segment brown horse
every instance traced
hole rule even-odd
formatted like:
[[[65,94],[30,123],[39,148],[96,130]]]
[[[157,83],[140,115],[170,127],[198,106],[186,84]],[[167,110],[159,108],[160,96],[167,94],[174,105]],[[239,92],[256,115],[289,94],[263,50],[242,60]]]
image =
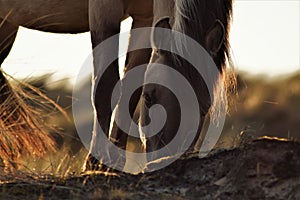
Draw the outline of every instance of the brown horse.
[[[133,18],[133,23],[132,28],[145,27],[151,27],[153,19],[153,0],[147,0],[143,1],[137,0],[80,0],[76,1],[70,0],[53,0],[49,1],[37,0],[28,0],[24,1],[10,0],[0,0],[0,65],[8,54],[11,48],[17,33],[18,27],[21,26],[38,30],[56,33],[77,33],[90,31],[91,35],[93,48],[108,38],[120,32],[120,22],[124,19],[130,16]],[[101,79],[99,85],[95,91],[95,106],[98,120],[103,130],[108,136],[112,110],[110,106],[110,95],[115,84],[119,80],[118,63],[116,60],[110,66]],[[150,57],[151,49],[132,51],[127,56],[125,72],[137,65],[147,63]],[[8,96],[4,94],[10,92],[10,96],[15,96],[12,90],[1,71],[0,72],[0,104],[6,103]],[[134,45],[141,40],[146,40],[150,41],[149,33],[142,33],[139,35],[135,35],[130,38],[130,45]],[[45,147],[40,149],[36,148],[35,151],[43,151],[48,148],[53,149],[51,139],[47,136],[48,140],[40,141]],[[5,111],[1,106],[1,113],[9,113],[14,112],[14,115],[22,117],[21,113],[16,112],[19,110],[7,106]],[[101,58],[94,57],[94,64],[95,71],[101,70]],[[118,55],[118,41],[111,48],[109,54]],[[132,99],[132,108],[135,109],[135,105],[141,95],[137,93],[136,97]],[[19,151],[23,153],[27,152],[28,146],[20,144]],[[23,139],[31,140],[35,138],[35,134],[27,134]],[[17,124],[15,117],[11,117],[11,119],[5,121],[13,124]],[[36,130],[37,123],[29,127],[29,129]],[[19,131],[17,126],[13,126],[12,132],[17,132]],[[36,118],[31,115],[27,111],[26,118]],[[112,134],[113,138],[120,134]],[[121,146],[124,142],[116,142]]]
[[[1,38],[5,38],[1,42],[1,63],[8,54],[17,31],[17,27],[21,25],[29,28],[52,32],[65,33],[76,33],[90,30],[93,48],[96,48],[101,42],[120,32],[120,22],[130,15],[133,19],[133,28],[152,26],[153,20],[156,27],[172,28],[189,36],[205,47],[212,57],[223,76],[224,74],[225,59],[228,55],[228,41],[229,21],[231,14],[231,0],[202,0],[194,1],[172,0],[163,1],[159,0],[92,0],[88,1],[82,0],[74,2],[70,0],[56,1],[26,0],[26,3],[13,0],[0,0],[0,18],[2,18],[0,33]],[[147,151],[150,152],[159,148],[170,141],[174,134],[179,118],[177,101],[172,93],[154,84],[146,84],[143,88],[143,94],[141,100],[141,109],[136,111],[139,115],[141,127],[150,123],[149,112],[151,105],[160,104],[164,105],[169,116],[165,126],[157,136],[147,138]],[[116,59],[104,72],[101,78],[96,75],[103,70],[102,61],[106,56],[118,55],[118,41],[115,41],[110,47],[108,51],[100,55],[94,54],[94,75],[93,80],[99,84],[93,91],[94,98],[93,102],[96,118],[104,132],[108,136],[112,112],[111,95],[115,85],[119,81],[118,63]],[[156,73],[151,66],[157,63],[167,64],[173,66],[189,80],[199,100],[200,110],[199,120],[203,119],[214,102],[209,97],[208,91],[202,78],[193,76],[195,71],[181,58],[165,51],[155,50],[145,77],[145,82]],[[149,63],[151,48],[129,52],[127,56],[125,73],[138,65]],[[112,141],[121,148],[126,148],[127,134],[114,125],[111,135]],[[140,34],[130,36],[130,47],[143,41],[151,42],[149,32],[140,32]],[[132,96],[129,109],[130,114],[133,115],[141,95],[141,89]],[[90,155],[87,164],[87,169],[99,169],[99,160]],[[0,89],[1,93],[10,89],[6,81],[0,81],[3,85]],[[161,42],[154,33],[154,41],[156,45]],[[96,128],[93,132],[93,138],[97,138],[98,132]],[[171,36],[164,41],[171,41],[175,39]],[[201,130],[202,125],[200,122],[197,133]],[[96,147],[91,143],[91,151]],[[181,50],[189,52],[189,49],[184,50],[184,44]],[[165,73],[163,78],[171,76]],[[129,123],[125,129],[129,130]],[[174,47],[178,48],[178,42]],[[216,77],[212,78],[216,83]],[[122,101],[122,95],[119,101]]]
[[[148,163],[161,158],[167,162],[168,158],[174,157],[186,151],[189,147],[193,148],[200,135],[204,119],[211,109],[212,116],[216,117],[215,113],[224,111],[224,103],[226,109],[226,99],[224,99],[224,88],[226,73],[226,60],[230,63],[229,44],[229,32],[232,13],[232,0],[199,0],[195,1],[180,0],[154,1],[154,23],[156,28],[153,33],[153,50],[150,62],[146,70],[142,88],[143,92],[133,118],[137,120],[131,124],[130,132],[139,132],[132,135],[141,135],[142,141],[145,145]],[[121,170],[128,152],[118,151],[112,146],[102,143],[97,143],[101,137],[96,138],[101,133],[95,128],[94,133],[94,142],[90,152],[96,156],[93,163],[95,167],[99,162],[96,158],[105,160],[103,163]],[[190,117],[181,130],[183,134],[179,138],[178,142],[169,149],[169,145],[176,136],[176,132],[180,128],[183,115]],[[192,55],[200,65],[201,74],[193,67],[191,60],[186,60],[184,55]],[[122,86],[130,90],[130,82],[140,81],[138,77],[129,76],[129,81],[126,76]],[[127,135],[118,130],[118,142],[126,141]],[[182,82],[177,73],[181,74],[188,83],[186,87],[177,84]],[[186,108],[182,110],[178,97],[185,97]],[[193,96],[185,90],[194,90],[196,102],[193,102]],[[164,84],[171,86],[177,93],[167,88]],[[139,160],[135,160],[139,166],[144,164]],[[101,145],[105,146],[106,152],[101,151]],[[165,70],[164,66],[170,66],[172,70]],[[127,118],[120,115],[119,122]],[[152,168],[148,166],[147,172],[158,168]],[[123,105],[121,100],[118,105]],[[125,104],[122,109],[127,109]],[[191,131],[195,136],[190,136]],[[199,46],[204,48],[194,48]],[[193,45],[189,44],[191,40]]]

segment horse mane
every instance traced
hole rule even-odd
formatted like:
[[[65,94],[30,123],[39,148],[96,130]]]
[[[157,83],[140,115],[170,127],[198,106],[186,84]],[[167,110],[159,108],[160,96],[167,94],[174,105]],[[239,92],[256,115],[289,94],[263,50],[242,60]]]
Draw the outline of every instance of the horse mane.
[[[180,32],[196,40],[201,46],[205,47],[205,37],[206,33],[216,20],[220,20],[223,24],[225,29],[225,35],[223,43],[217,54],[212,57],[214,57],[214,61],[220,72],[220,80],[215,84],[214,99],[214,103],[212,101],[211,114],[215,116],[219,114],[214,112],[220,109],[221,104],[226,105],[226,109],[228,112],[228,104],[232,102],[228,101],[229,92],[236,93],[236,77],[232,70],[226,71],[227,65],[231,70],[233,67],[233,63],[231,59],[229,38],[230,26],[233,13],[233,0],[175,0],[174,21],[173,30]],[[185,45],[186,43],[183,38],[175,38],[175,48],[182,52],[189,52],[190,50]],[[179,60],[175,57],[175,61]],[[225,93],[221,92],[225,90]]]
[[[232,17],[232,10],[233,0],[175,0],[175,16],[173,28],[175,30],[185,34],[194,39],[198,42],[204,47],[204,40],[206,32],[212,25],[216,20],[220,20],[223,24],[225,29],[225,36],[224,41],[219,51],[214,60],[221,73],[226,66],[226,61],[230,61],[230,48],[229,39],[230,25]],[[178,42],[183,46],[186,42]],[[177,46],[177,48],[181,49],[185,47]]]

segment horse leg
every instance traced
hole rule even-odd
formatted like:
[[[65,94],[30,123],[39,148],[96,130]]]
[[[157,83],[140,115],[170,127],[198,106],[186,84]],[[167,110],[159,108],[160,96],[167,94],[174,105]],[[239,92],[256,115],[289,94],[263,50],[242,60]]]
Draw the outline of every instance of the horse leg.
[[[91,34],[94,60],[93,61],[94,66],[93,83],[93,104],[96,110],[94,122],[94,127],[90,151],[85,166],[86,170],[100,170],[104,168],[99,161],[102,155],[99,148],[105,148],[99,143],[103,142],[103,138],[101,139],[102,134],[100,128],[107,137],[109,136],[109,130],[112,112],[111,103],[112,92],[116,83],[119,81],[118,59],[115,59],[107,68],[103,65],[108,57],[118,58],[118,50],[119,42],[116,40],[110,44],[108,48],[103,51],[99,52],[96,47],[103,41],[120,32],[120,23],[124,15],[123,0],[89,0],[89,14],[90,30]],[[98,125],[99,122],[100,127]]]
[[[139,152],[143,151],[143,147],[139,138],[128,136],[131,124],[129,119],[125,119],[121,114],[126,112],[117,107],[116,112],[115,119],[117,119],[118,123],[122,124],[122,129],[116,124],[115,120],[113,126],[111,133],[111,137],[113,140],[118,142],[118,148],[126,149],[127,141],[135,145],[132,145],[133,149],[129,149],[129,151]],[[134,51],[128,52],[126,60],[126,65],[124,71],[124,76],[121,95],[120,97],[119,104],[123,101],[127,88],[126,90],[127,73],[134,68],[140,65],[146,64],[150,61],[151,53],[152,49],[140,49]],[[153,16],[152,7],[150,7],[148,13],[146,12],[142,15],[131,15],[133,19],[132,29],[140,28],[145,27],[152,27]],[[138,44],[142,44],[146,41],[150,47],[150,35],[149,31],[144,30],[140,30],[137,34],[131,34],[129,45],[129,49],[137,45]],[[132,94],[130,98],[129,108],[126,107],[121,109],[129,109],[129,113],[132,119],[138,103],[142,92],[142,88],[140,88]],[[143,75],[134,79],[136,80],[128,80],[129,82],[136,81],[143,82],[144,77]],[[138,130],[131,130],[134,131],[138,134]],[[137,123],[137,120],[134,122]]]

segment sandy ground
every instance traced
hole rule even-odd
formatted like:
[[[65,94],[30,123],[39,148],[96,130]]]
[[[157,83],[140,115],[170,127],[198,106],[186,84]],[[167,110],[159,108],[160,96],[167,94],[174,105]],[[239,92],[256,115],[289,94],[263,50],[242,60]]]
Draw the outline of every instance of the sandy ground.
[[[208,157],[201,159],[193,155],[176,161],[171,165],[159,171],[147,174],[133,175],[121,173],[110,174],[104,173],[89,173],[78,176],[57,177],[50,175],[37,175],[21,173],[10,175],[1,175],[0,190],[0,199],[144,199],[236,199],[272,199],[295,200],[300,199],[300,143],[291,141],[285,141],[270,139],[261,139],[242,145],[237,148],[226,150],[219,150],[211,153]]]

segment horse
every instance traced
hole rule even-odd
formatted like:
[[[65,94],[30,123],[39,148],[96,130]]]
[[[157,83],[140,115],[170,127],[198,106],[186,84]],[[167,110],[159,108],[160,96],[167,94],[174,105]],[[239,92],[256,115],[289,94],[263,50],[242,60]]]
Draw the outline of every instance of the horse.
[[[194,151],[199,138],[203,138],[201,131],[203,127],[203,123],[206,117],[211,116],[217,106],[223,103],[227,105],[226,101],[219,91],[226,90],[226,77],[228,76],[226,69],[228,63],[232,63],[230,59],[230,49],[229,38],[230,24],[232,16],[232,0],[175,0],[174,19],[166,17],[156,22],[155,27],[164,29],[159,31],[154,30],[152,38],[154,51],[145,73],[144,84],[142,91],[139,113],[139,130],[144,140],[148,163],[150,163],[163,157],[173,156],[164,152],[174,150],[173,155],[180,154],[187,150]],[[203,53],[197,51],[187,44],[191,39],[201,45],[215,64],[216,68],[216,73],[212,73],[211,65],[207,64],[203,59]],[[199,106],[193,107],[192,96],[188,93],[183,85],[179,85],[180,80],[172,70],[180,73],[188,82],[195,93],[196,102]],[[184,112],[188,119],[185,125],[181,131],[183,135],[178,137],[179,139],[174,148],[170,147],[164,151],[160,151],[166,146],[170,146],[173,141],[177,137],[176,133],[181,126],[181,121],[184,116]],[[185,59],[184,55],[191,55],[200,59],[201,69],[204,73],[200,74],[190,61]],[[157,129],[156,118],[163,121],[162,116],[167,115],[166,121],[156,135],[152,135],[151,129]],[[186,97],[187,101],[185,111],[180,108],[181,103],[178,99]],[[177,93],[158,83],[163,83],[169,86],[175,90],[177,89]],[[166,48],[175,50],[172,52],[180,52],[183,54],[177,54],[167,51]],[[160,111],[157,105],[163,105],[164,111]],[[189,135],[191,130],[195,136],[193,137]],[[163,66],[168,66],[172,68],[167,70]],[[178,33],[185,34],[179,38]],[[186,146],[182,144],[189,140]],[[170,30],[173,34],[165,30]],[[162,37],[162,31],[165,31]],[[150,114],[152,108],[152,117]],[[150,127],[153,122],[154,126]],[[194,126],[194,130],[190,129]],[[148,170],[152,170],[150,166]]]
[[[159,1],[153,0],[142,1],[138,0],[102,0],[78,1],[74,2],[69,0],[61,1],[26,0],[26,4],[16,1],[0,0],[0,9],[1,27],[6,27],[4,32],[0,32],[0,36],[5,38],[1,44],[1,60],[7,56],[14,40],[19,25],[44,31],[62,33],[74,33],[90,31],[93,50],[102,42],[120,31],[120,22],[129,16],[133,17],[133,24],[132,28],[147,27],[153,26],[153,22],[158,27],[172,28],[168,24],[173,24],[173,29],[191,36],[208,50],[213,57],[220,71],[224,76],[223,67],[225,58],[228,54],[228,34],[230,13],[225,9],[218,8],[231,8],[231,1],[214,0],[210,1],[200,0],[195,3],[188,1],[188,3],[178,0]],[[100,125],[105,134],[109,136],[109,128],[111,121],[112,110],[116,105],[111,106],[111,95],[115,85],[119,79],[118,64],[117,60],[111,63],[100,79],[97,75],[102,70],[101,59],[105,57],[106,53],[99,56],[94,52],[94,68],[93,83],[98,82],[98,86],[93,91],[93,104],[95,111],[95,119]],[[139,113],[139,124],[143,126],[149,124],[149,108],[154,99],[166,106],[166,99],[172,100],[168,112],[175,115],[171,122],[178,122],[178,115],[174,112],[176,107],[171,93],[165,92],[160,97],[146,91],[158,91],[162,89],[148,84],[134,94],[129,105],[130,114]],[[145,79],[153,73],[150,69],[156,62],[166,63],[171,62],[177,68],[189,65],[171,54],[165,54],[161,51],[154,55],[151,48],[132,51],[127,54],[125,74],[136,66],[148,63],[152,54],[151,62],[147,69]],[[165,136],[158,135],[147,140],[146,150],[150,152],[166,143],[173,134],[174,125],[170,128],[169,122],[162,132]],[[201,119],[206,115],[212,103],[209,98],[206,89],[193,84],[198,98],[205,97],[199,100],[201,109]],[[125,148],[127,135],[114,124],[110,138],[120,148]],[[133,46],[143,40],[150,41],[149,32],[143,32],[138,35],[131,36],[129,45]],[[86,164],[86,169],[94,170],[99,169],[100,161],[89,154]],[[119,43],[115,41],[108,51],[106,55],[117,55]],[[12,91],[6,80],[2,81],[4,76],[0,76],[3,84],[0,91]],[[205,85],[200,78],[192,78],[192,83],[200,83],[201,86]],[[197,27],[201,35],[193,35],[192,27]],[[97,130],[93,130],[93,139],[97,138]],[[0,97],[0,104],[5,99],[5,95]],[[92,140],[90,153],[95,148]],[[168,23],[160,19],[168,17]],[[142,106],[137,108],[138,102],[142,102]],[[202,20],[197,20],[199,15]],[[199,131],[203,125],[199,125]],[[185,17],[190,20],[184,21]],[[201,10],[200,6],[206,8]],[[209,8],[213,12],[208,12]]]
[[[148,65],[145,70],[141,96],[134,112],[133,119],[129,132],[137,132],[132,135],[140,135],[140,139],[146,153],[148,163],[143,171],[152,171],[158,168],[155,165],[151,167],[151,163],[170,162],[172,156],[180,155],[188,149],[193,150],[200,137],[203,126],[204,119],[210,116],[215,117],[218,112],[222,112],[227,103],[224,94],[227,90],[226,85],[227,74],[225,69],[228,63],[231,63],[230,56],[229,33],[232,14],[232,0],[199,0],[195,1],[177,0],[172,0],[168,1],[154,1],[154,18],[153,23],[155,28],[152,34],[152,54]],[[100,131],[94,125],[94,129],[92,155],[97,155],[91,159],[96,169],[105,169],[99,160],[102,160],[104,165],[107,164],[115,169],[120,170],[126,161],[127,152],[121,151],[116,151],[113,146],[107,145],[107,153],[100,150],[102,143],[97,143],[101,137],[97,137]],[[164,84],[173,85],[173,88],[179,88],[178,94],[186,97],[187,110],[184,111],[186,116],[194,117],[191,123],[184,124],[183,134],[179,138],[179,143],[175,143],[175,147],[169,148],[169,145],[176,136],[176,132],[180,127],[182,112],[178,98],[174,93],[164,86]],[[202,46],[211,60],[208,66],[204,58],[201,68],[204,73],[200,75],[196,69],[186,60],[182,56],[191,54],[200,59],[200,64],[203,57],[203,52],[193,52],[190,48],[186,41],[191,39]],[[178,75],[174,80],[175,71],[179,73],[190,83],[191,88],[195,93],[196,102],[199,108],[189,105],[195,103],[182,86],[177,84],[179,79]],[[128,136],[119,133],[118,141],[124,141],[123,137],[127,139]],[[165,66],[170,66],[172,70],[162,70]],[[138,159],[134,161],[139,165],[146,164],[141,162]],[[178,37],[178,33],[185,35],[184,37]],[[126,88],[126,81],[124,81],[122,86]],[[191,137],[189,132],[192,132],[195,136]],[[166,30],[177,33],[177,34],[170,33]],[[217,67],[214,71],[211,67]],[[168,154],[173,151],[174,155]],[[214,62],[216,66],[210,65]],[[186,142],[191,138],[194,140]],[[165,151],[160,150],[166,147]],[[121,100],[118,105],[122,105]],[[160,109],[162,105],[164,110]],[[125,118],[121,117],[120,121]],[[174,51],[179,54],[172,53]],[[163,116],[167,116],[165,120]]]
[[[61,1],[57,0],[48,1],[38,0],[27,0],[22,2],[13,0],[0,0],[0,65],[8,55],[15,39],[17,32],[19,26],[42,31],[57,33],[72,33],[72,34],[90,31],[92,45],[93,49],[103,41],[112,36],[120,32],[120,22],[130,16],[133,20],[132,29],[140,27],[151,27],[153,19],[153,0],[147,0],[143,1],[137,0],[80,0],[76,1],[68,0]],[[95,106],[97,118],[107,136],[108,136],[112,112],[110,105],[110,95],[116,82],[119,80],[118,62],[114,61],[109,67],[102,78],[95,92]],[[125,73],[140,64],[146,63],[150,60],[151,49],[144,49],[128,53],[126,61]],[[4,76],[2,71],[0,71],[0,105],[6,102],[9,96],[16,96]],[[46,140],[38,140],[44,147],[32,148],[37,152],[43,152],[47,149],[54,149],[51,141],[51,137],[42,131],[40,134],[45,136]],[[20,98],[14,98],[14,105],[10,107],[2,108],[1,113],[14,113],[14,116],[22,117],[23,112],[21,113],[13,107],[23,107],[25,102],[19,103],[15,102]],[[149,33],[143,33],[139,35],[131,36],[129,45],[133,45],[140,40],[150,40]],[[20,146],[16,152],[10,154],[31,153],[33,149],[28,150],[30,145],[25,145],[19,142]],[[101,59],[94,56],[94,68],[96,72],[101,68]],[[39,123],[32,123],[27,125],[29,130],[40,130]],[[23,138],[22,134],[17,137],[32,141],[38,133],[34,134],[27,134]],[[118,55],[118,41],[110,49],[110,54]],[[137,93],[131,103],[134,111],[135,105],[141,95]],[[6,121],[12,124],[18,124],[12,115],[7,115],[11,118]],[[19,131],[18,126],[15,126],[9,131],[15,133]],[[26,118],[37,118],[26,111]],[[118,142],[119,145],[125,142]]]

